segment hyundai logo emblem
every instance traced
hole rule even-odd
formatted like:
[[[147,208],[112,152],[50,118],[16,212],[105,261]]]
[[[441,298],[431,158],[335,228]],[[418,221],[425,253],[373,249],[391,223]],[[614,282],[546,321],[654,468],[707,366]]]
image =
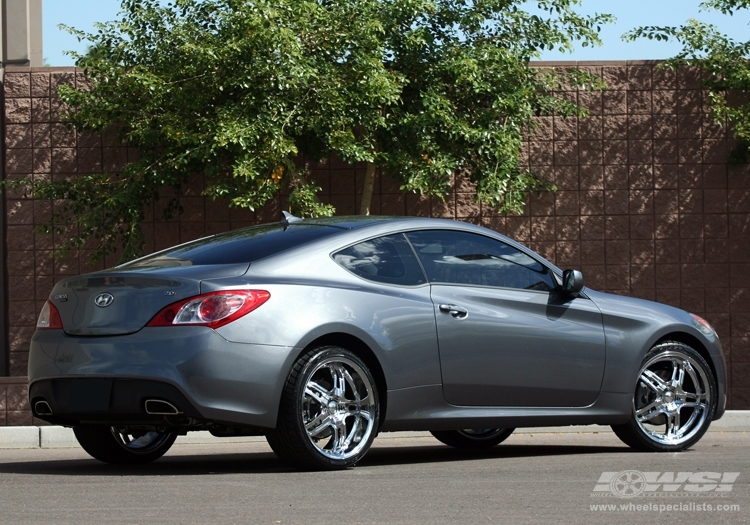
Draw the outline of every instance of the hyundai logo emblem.
[[[103,308],[108,306],[112,304],[114,298],[111,294],[107,293],[102,293],[97,296],[94,300],[96,306]]]

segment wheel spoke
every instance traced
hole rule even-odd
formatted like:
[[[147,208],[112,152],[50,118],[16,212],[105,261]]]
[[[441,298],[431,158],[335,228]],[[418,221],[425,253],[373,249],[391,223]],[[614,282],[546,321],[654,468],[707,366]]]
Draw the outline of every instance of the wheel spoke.
[[[322,412],[312,420],[304,425],[308,433],[312,438],[320,434],[323,430],[331,425],[331,419],[329,414],[325,412]]]
[[[339,399],[344,399],[346,386],[345,380],[344,369],[340,364],[336,364],[329,367],[332,375],[333,382],[332,395]]]
[[[133,439],[129,441],[129,446],[144,447],[149,445],[157,439],[159,438],[159,433],[155,432],[148,432],[137,438]]]
[[[666,437],[669,439],[674,439],[679,437],[680,425],[680,415],[679,411],[675,411],[675,412],[667,414],[666,433]]]
[[[700,402],[705,401],[705,393],[700,393],[684,392],[683,395],[686,402],[689,400],[695,404],[704,404]]]
[[[344,455],[346,451],[346,439],[347,437],[346,424],[345,420],[341,419],[342,420],[336,420],[332,426],[334,433],[334,438],[332,444],[332,450],[335,454],[340,455]]]
[[[661,408],[663,407],[663,403],[659,400],[656,400],[644,407],[636,411],[636,416],[638,420],[642,422],[647,421],[652,419],[661,413]]]
[[[359,431],[361,419],[358,416],[355,420],[351,430],[345,440],[344,445],[344,449],[348,449],[357,433]]]
[[[678,361],[676,360],[672,362],[674,366],[672,372],[671,387],[681,389],[684,382],[686,362],[682,361]]]
[[[666,414],[667,418],[666,427],[664,430],[664,436],[668,439],[672,439],[674,431],[674,421],[672,421],[672,417],[671,414]]]
[[[361,396],[357,395],[355,400],[344,400],[345,403],[350,406],[355,406],[359,408],[359,407],[366,406],[370,405],[370,401],[369,396],[365,396],[364,398],[360,398],[360,397]]]
[[[369,411],[363,409],[358,407],[357,409],[348,412],[348,416],[355,417],[357,421],[364,419],[368,421],[372,421],[372,417]]]
[[[349,384],[354,395],[353,401],[360,402],[360,395],[358,391],[357,386],[354,380],[349,371],[344,368],[342,371],[342,375],[345,382]],[[345,400],[344,393],[342,393],[342,400]]]
[[[660,394],[665,391],[668,387],[667,383],[659,376],[651,370],[644,370],[640,378],[642,382],[656,393]]]
[[[331,394],[327,390],[317,383],[313,382],[309,382],[306,386],[305,391],[305,395],[313,399],[323,406],[326,406],[331,399]]]

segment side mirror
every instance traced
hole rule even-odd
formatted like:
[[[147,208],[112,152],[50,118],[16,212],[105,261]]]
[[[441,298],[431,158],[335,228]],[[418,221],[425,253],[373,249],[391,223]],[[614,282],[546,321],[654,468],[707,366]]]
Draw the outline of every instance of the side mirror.
[[[563,282],[562,287],[564,293],[575,297],[584,287],[584,282],[582,273],[578,270],[566,269],[563,273]]]

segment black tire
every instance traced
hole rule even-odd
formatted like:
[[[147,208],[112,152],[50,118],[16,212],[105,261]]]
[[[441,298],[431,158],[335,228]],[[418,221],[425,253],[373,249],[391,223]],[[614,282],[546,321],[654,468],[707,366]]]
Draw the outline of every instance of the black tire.
[[[352,352],[336,346],[325,346],[310,350],[301,356],[292,368],[283,390],[276,429],[269,432],[266,437],[270,446],[280,459],[298,468],[308,470],[337,470],[353,466],[367,453],[377,433],[380,404],[376,384],[365,363]],[[335,388],[343,382],[343,388]]]
[[[667,341],[654,346],[646,356],[639,371],[633,394],[633,409],[630,420],[626,424],[612,425],[613,432],[626,444],[640,451],[673,452],[689,448],[702,438],[711,423],[716,408],[717,390],[715,378],[710,366],[696,350],[681,342]]]
[[[83,449],[94,458],[110,464],[129,465],[150,463],[160,458],[170,449],[178,434],[166,432],[131,431],[123,428],[104,426],[80,426],[73,428],[76,438]]]
[[[487,449],[495,446],[508,438],[513,432],[515,428],[504,428],[502,429],[470,429],[439,431],[431,431],[431,434],[437,439],[445,444],[456,448],[468,450],[476,450]]]

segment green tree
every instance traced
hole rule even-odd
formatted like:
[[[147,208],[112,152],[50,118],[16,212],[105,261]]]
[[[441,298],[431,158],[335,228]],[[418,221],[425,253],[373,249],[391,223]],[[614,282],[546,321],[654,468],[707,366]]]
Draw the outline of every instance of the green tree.
[[[61,88],[59,95],[68,107],[67,121],[78,129],[95,132],[111,129],[140,152],[139,160],[129,163],[121,174],[101,173],[53,183],[26,181],[34,196],[63,202],[46,228],[48,232],[73,223],[77,232],[59,247],[62,251],[82,246],[91,236],[99,239],[95,259],[121,246],[124,260],[137,255],[144,241],[140,229],[145,204],[157,199],[163,186],[179,189],[195,172],[208,175],[207,196],[227,198],[232,206],[258,208],[287,186],[293,212],[304,216],[333,214],[334,209],[314,198],[319,188],[310,180],[304,164],[334,154],[347,162],[364,162],[367,166],[361,213],[368,214],[374,174],[379,167],[400,182],[402,190],[442,196],[450,191],[452,174],[464,171],[476,185],[476,198],[504,212],[521,211],[527,192],[551,187],[521,165],[520,146],[536,114],[577,115],[583,110],[556,93],[564,83],[593,86],[596,80],[574,69],[562,71],[534,68],[528,63],[546,49],[572,49],[572,43],[598,44],[599,25],[611,21],[610,15],[581,16],[574,10],[580,0],[538,0],[529,12],[523,0],[174,0],[169,5],[157,0],[123,0],[120,20],[99,24],[93,35],[68,29],[93,44],[87,54],[75,56],[90,81],[87,89]],[[167,214],[179,209],[178,198],[166,204]]]
[[[665,62],[665,66],[674,69],[685,67],[701,67],[703,85],[707,89],[708,99],[714,120],[721,125],[730,125],[738,142],[734,152],[735,160],[746,161],[750,148],[750,100],[747,96],[750,91],[750,41],[737,41],[727,36],[717,26],[689,18],[684,25],[675,27],[659,26],[648,26],[637,28],[625,34],[624,38],[631,41],[640,38],[659,41],[675,40],[683,47],[679,53]],[[709,0],[700,4],[702,9],[718,11],[726,15],[733,15],[736,11],[750,8],[750,0]]]

